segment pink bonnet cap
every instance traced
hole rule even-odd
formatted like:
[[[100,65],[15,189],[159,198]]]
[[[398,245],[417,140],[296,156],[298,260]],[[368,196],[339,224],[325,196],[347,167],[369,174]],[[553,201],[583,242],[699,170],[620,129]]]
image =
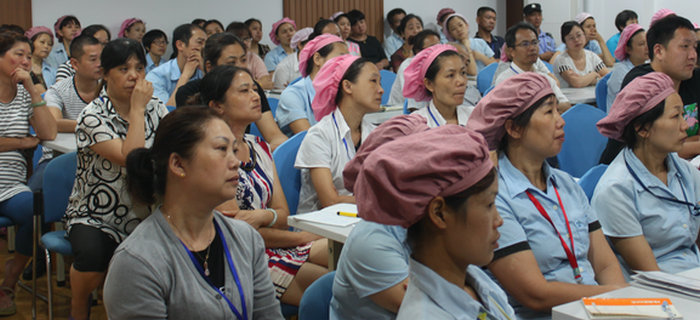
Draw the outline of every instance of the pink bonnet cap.
[[[442,27],[443,27],[443,32],[446,37],[449,41],[455,41],[456,39],[452,36],[448,30],[448,23],[452,17],[459,17],[463,19],[466,24],[469,25],[469,23],[467,19],[462,15],[458,13],[453,13],[448,16],[444,19]]]
[[[307,66],[310,60],[316,52],[328,45],[336,42],[345,43],[340,37],[330,34],[323,34],[316,37],[307,43],[306,44],[299,54],[299,70],[303,78],[309,75],[306,72]]]
[[[496,150],[502,138],[505,134],[505,129],[504,125],[507,119],[511,119],[521,114],[538,101],[546,96],[555,94],[546,76],[531,72],[525,72],[509,78],[499,84],[483,98],[479,102],[473,111],[469,118],[466,126],[482,134],[488,143],[490,150]]]
[[[674,86],[672,79],[666,74],[658,72],[652,72],[642,76],[638,77],[633,80],[620,91],[612,105],[607,116],[602,119],[597,123],[597,127],[601,134],[607,137],[617,140],[621,140],[624,129],[632,120],[650,110],[666,99],[667,97],[676,92]]]
[[[458,52],[454,46],[446,44],[438,44],[422,50],[416,55],[405,70],[404,73],[404,85],[402,93],[407,98],[411,98],[417,101],[428,101],[431,97],[427,91],[423,82],[428,69],[437,56],[446,51],[453,51]]]
[[[361,57],[345,54],[340,56],[332,58],[325,63],[313,80],[313,86],[316,92],[312,104],[312,110],[317,121],[334,111],[336,107],[335,100],[341,80],[352,63]]]
[[[630,24],[624,28],[619,39],[618,44],[614,52],[614,56],[618,61],[622,61],[627,58],[627,45],[630,40],[634,34],[643,29],[639,24]]]
[[[493,166],[485,140],[481,134],[465,127],[456,125],[446,125],[395,139],[380,146],[367,157],[361,167],[355,183],[354,193],[360,215],[363,219],[387,225],[397,225],[407,228],[421,220],[427,212],[428,204],[436,197],[452,196],[466,190],[481,180],[492,170]]]
[[[588,19],[589,18],[593,18],[593,16],[588,13],[584,12],[580,12],[582,13],[577,14],[574,19],[578,24],[582,25],[584,21]]]
[[[136,23],[142,23],[146,24],[140,19],[136,18],[131,18],[123,21],[120,28],[118,35],[119,38],[124,38],[126,30]]]
[[[24,35],[31,41],[32,38],[37,35],[41,33],[45,33],[49,35],[50,36],[52,41],[53,41],[54,35],[52,31],[47,27],[43,26],[36,26],[26,30]]]
[[[345,13],[343,11],[339,11],[337,12],[336,12],[328,18],[330,19],[328,20],[333,20],[333,21],[339,16]]]
[[[293,35],[290,41],[290,46],[291,48],[296,49],[297,48],[299,43],[307,40],[309,36],[313,33],[313,28],[309,27],[307,27],[299,30]]]
[[[274,23],[271,30],[269,34],[269,36],[271,40],[275,45],[279,45],[280,43],[276,36],[277,30],[282,24],[286,23],[290,23],[296,31],[297,27],[295,21],[287,17],[284,17],[284,18]]]
[[[437,15],[436,20],[437,23],[440,24],[440,20],[447,15],[455,13],[455,10],[451,8],[444,8],[440,10]]]
[[[670,15],[674,15],[677,13],[669,9],[663,8],[654,13],[651,19],[650,25],[650,29],[658,20],[660,20],[665,17]]]

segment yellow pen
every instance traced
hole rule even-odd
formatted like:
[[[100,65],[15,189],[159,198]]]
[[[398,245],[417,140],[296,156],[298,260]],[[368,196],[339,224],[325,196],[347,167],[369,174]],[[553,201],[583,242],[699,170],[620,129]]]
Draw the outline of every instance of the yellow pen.
[[[342,216],[358,218],[358,214],[357,213],[347,212],[338,211],[337,214],[337,215]]]

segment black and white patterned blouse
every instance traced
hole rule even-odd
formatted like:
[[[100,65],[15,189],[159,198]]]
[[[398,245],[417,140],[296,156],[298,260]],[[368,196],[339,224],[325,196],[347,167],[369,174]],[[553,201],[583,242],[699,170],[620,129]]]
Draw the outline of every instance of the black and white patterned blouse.
[[[93,151],[90,147],[98,143],[115,139],[126,139],[129,123],[119,115],[104,90],[99,97],[90,103],[80,114],[77,120],[76,134],[77,146],[77,167],[76,178],[70,198],[65,218],[68,230],[75,224],[82,224],[98,228],[119,243],[125,239],[134,229],[150,212],[149,208],[138,205],[133,205],[127,191],[125,182],[126,168],[112,162]],[[146,106],[145,117],[145,147],[149,148],[153,143],[156,130],[160,121],[168,112],[164,104],[154,96]]]
[[[29,136],[29,119],[33,113],[31,106],[31,97],[22,84],[18,84],[16,94],[12,101],[5,103],[0,102],[0,137],[9,138],[19,138]],[[12,150],[10,151],[0,152],[0,202],[7,200],[21,192],[30,190],[26,185],[27,164],[25,159],[18,150]]]

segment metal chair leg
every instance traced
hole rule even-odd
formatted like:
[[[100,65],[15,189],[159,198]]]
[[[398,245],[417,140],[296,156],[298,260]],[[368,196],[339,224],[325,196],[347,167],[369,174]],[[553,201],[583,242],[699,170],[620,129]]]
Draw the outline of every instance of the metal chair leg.
[[[49,320],[53,320],[53,292],[52,287],[51,270],[51,258],[50,253],[48,249],[44,249],[46,258],[47,281],[48,295],[47,293],[48,303],[48,318]]]
[[[15,249],[15,227],[13,226],[9,226],[5,229],[7,229],[7,245],[9,253],[14,253]]]

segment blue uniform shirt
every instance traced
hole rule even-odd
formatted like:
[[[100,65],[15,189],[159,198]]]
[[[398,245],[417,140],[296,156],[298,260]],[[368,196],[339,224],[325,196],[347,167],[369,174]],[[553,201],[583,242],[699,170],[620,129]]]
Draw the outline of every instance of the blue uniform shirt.
[[[264,62],[268,72],[273,72],[278,64],[288,55],[284,49],[280,44],[265,55]]]
[[[606,110],[609,112],[610,108],[614,101],[621,88],[622,83],[626,75],[634,66],[629,59],[626,59],[621,62],[614,64],[609,78],[607,84]]]
[[[470,45],[471,49],[481,53],[488,57],[493,58],[494,56],[494,52],[491,48],[486,41],[480,38],[470,38]],[[477,72],[481,71],[481,70],[487,66],[481,61],[477,60]]]
[[[42,74],[47,89],[55,83],[56,73],[57,69],[51,66],[51,65],[47,60],[49,59],[45,59],[42,63]]]
[[[538,41],[539,39],[539,54],[542,54],[546,52],[552,52],[556,50],[556,43],[553,37],[548,33],[541,30],[539,30]]]
[[[52,68],[56,69],[62,64],[69,60],[68,54],[62,42],[60,42],[52,47],[52,50],[49,55],[45,60]]]
[[[661,271],[675,273],[693,268],[700,267],[700,257],[696,241],[700,227],[700,217],[694,215],[694,211],[689,212],[688,206],[661,199],[656,196],[663,196],[697,204],[700,199],[700,171],[674,153],[670,153],[666,159],[667,173],[667,185],[650,173],[630,148],[625,148],[611,163],[597,185],[592,200],[592,206],[598,210],[603,231],[608,236],[625,238],[643,235],[651,248]],[[639,179],[654,195],[645,190],[636,180],[628,169],[625,160]]]
[[[146,76],[146,80],[150,81],[153,85],[154,91],[153,95],[157,97],[165,104],[174,91],[181,74],[177,61],[177,58],[173,58],[150,71]],[[204,76],[201,70],[197,69],[195,73],[189,81],[200,79]]]
[[[275,117],[282,132],[289,136],[293,134],[288,124],[300,119],[307,119],[312,126],[317,123],[312,109],[311,104],[315,95],[315,90],[310,77],[307,76],[294,83],[283,90],[276,112]]]
[[[344,245],[339,261],[333,286],[333,297],[331,301],[330,319],[394,319],[396,315],[373,302],[369,296],[393,287],[408,278],[410,249],[405,242],[406,234],[406,229],[399,226],[389,226],[363,220],[354,227]]]
[[[500,247],[496,252],[496,258],[523,250],[532,250],[541,272],[547,281],[577,283],[571,266],[556,231],[552,226],[540,213],[524,191],[529,191],[541,204],[547,212],[561,235],[570,247],[567,226],[554,189],[556,186],[569,221],[574,241],[575,256],[581,269],[582,284],[597,285],[592,265],[588,259],[590,241],[589,234],[589,225],[597,225],[597,216],[589,204],[587,196],[570,175],[560,170],[552,168],[544,161],[542,170],[547,182],[547,190],[543,191],[532,185],[522,172],[515,168],[506,155],[502,153],[499,157],[499,190],[496,200],[498,210],[505,223],[498,229],[501,235],[499,242]],[[548,318],[552,316],[528,309],[512,298],[511,302],[519,318]]]
[[[412,258],[410,264],[410,278],[408,288],[403,300],[396,319],[504,319],[516,319],[512,307],[508,304],[505,292],[478,267],[473,265],[467,266],[467,276],[465,282],[472,287],[482,302],[477,301],[461,287],[449,282],[431,269]]]
[[[393,32],[393,29],[388,37],[385,37],[383,46],[386,57],[390,57],[403,45],[404,41],[400,36]]]

